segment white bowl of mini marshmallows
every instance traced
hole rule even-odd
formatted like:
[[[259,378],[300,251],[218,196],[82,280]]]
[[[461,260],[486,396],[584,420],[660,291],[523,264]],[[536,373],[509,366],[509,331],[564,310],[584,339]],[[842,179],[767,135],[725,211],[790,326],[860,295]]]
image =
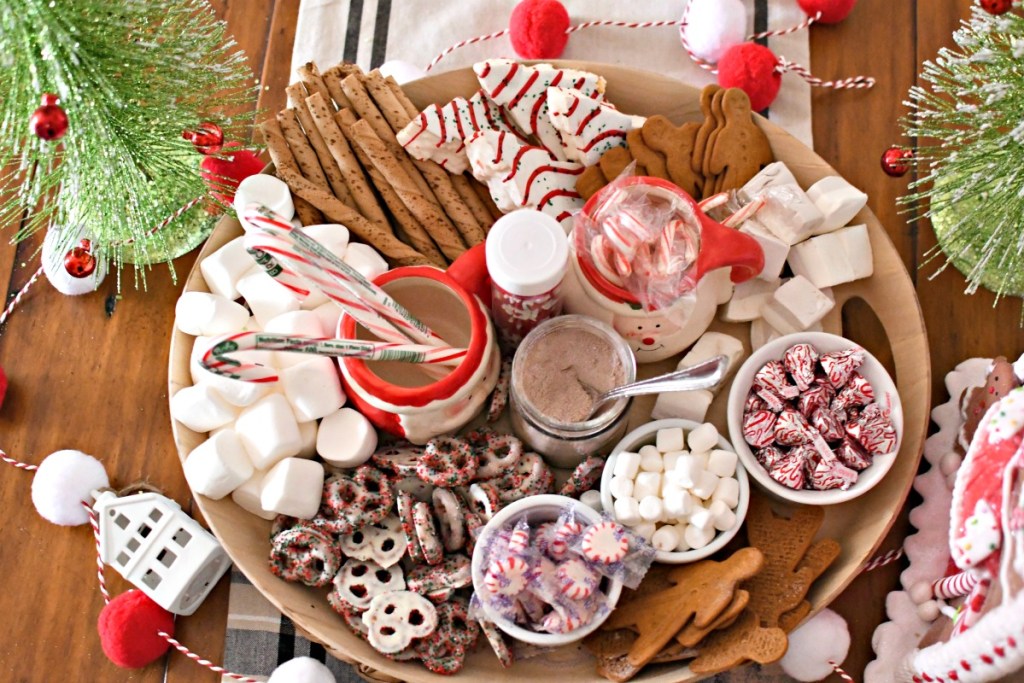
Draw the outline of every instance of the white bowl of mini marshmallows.
[[[720,435],[714,425],[681,419],[667,419],[648,423],[627,434],[611,452],[603,472],[600,488],[602,506],[607,513],[648,540],[656,549],[655,561],[671,564],[683,564],[708,557],[723,547],[736,535],[744,520],[749,504],[749,484],[747,475],[730,443]]]

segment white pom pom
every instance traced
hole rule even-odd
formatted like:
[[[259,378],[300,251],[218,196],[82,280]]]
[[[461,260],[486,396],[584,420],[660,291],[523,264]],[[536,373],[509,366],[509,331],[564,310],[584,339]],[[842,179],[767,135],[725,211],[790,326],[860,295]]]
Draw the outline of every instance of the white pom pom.
[[[310,657],[297,657],[282,664],[275,669],[268,680],[268,683],[336,683],[336,678],[324,664]]]
[[[705,61],[716,63],[732,47],[746,41],[747,13],[744,3],[740,0],[691,0],[687,15],[687,25],[684,30],[691,51]]]
[[[95,291],[103,281],[107,273],[107,262],[98,259],[94,272],[87,277],[77,278],[70,275],[64,265],[65,256],[70,249],[78,245],[84,234],[79,231],[73,233],[52,227],[47,232],[43,243],[41,261],[46,277],[58,292],[70,296],[77,296]]]
[[[385,77],[392,76],[400,84],[404,84],[411,81],[423,78],[427,75],[423,69],[409,62],[401,60],[390,60],[383,63],[379,68],[380,73]]]
[[[82,501],[92,503],[91,491],[109,486],[108,477],[103,466],[96,458],[76,450],[60,450],[45,458],[36,471],[32,484],[31,499],[38,513],[45,519],[57,525],[74,526],[85,524],[89,521],[88,512],[81,506]]]
[[[824,679],[834,672],[833,662],[840,664],[844,661],[848,653],[851,641],[848,627],[844,619],[832,610],[824,609],[789,635],[789,648],[780,663],[786,674],[799,681],[809,682]]]
[[[911,586],[909,593],[911,600],[918,605],[930,600],[934,597],[931,584],[926,581],[920,581]]]

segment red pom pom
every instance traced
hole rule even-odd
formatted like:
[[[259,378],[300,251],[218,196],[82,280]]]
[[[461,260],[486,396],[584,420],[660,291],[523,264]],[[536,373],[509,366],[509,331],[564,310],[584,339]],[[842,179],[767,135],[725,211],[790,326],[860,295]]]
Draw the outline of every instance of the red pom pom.
[[[98,629],[103,651],[112,662],[121,668],[141,668],[160,658],[170,646],[168,642],[158,635],[159,630],[174,636],[174,617],[139,590],[130,590],[116,597],[102,609],[98,621]]]
[[[781,86],[782,74],[776,71],[778,59],[768,48],[749,42],[731,47],[722,57],[718,63],[718,81],[722,88],[739,88],[745,91],[750,99],[752,111],[760,111],[768,107],[775,99]]]
[[[511,43],[517,54],[524,59],[554,59],[561,55],[568,41],[566,30],[570,24],[568,12],[559,0],[523,0],[514,9],[511,15],[509,26]]]
[[[822,16],[818,19],[818,23],[832,24],[840,22],[848,16],[856,3],[856,0],[798,0],[798,4],[807,15],[813,17],[820,11]]]
[[[231,205],[234,197],[234,193],[241,181],[250,176],[261,172],[265,165],[256,154],[249,150],[229,151],[233,147],[239,147],[241,143],[229,142],[222,149],[219,156],[205,156],[201,163],[202,175],[214,196],[227,205]]]
[[[2,407],[8,386],[8,381],[3,369],[0,365],[0,407]]]

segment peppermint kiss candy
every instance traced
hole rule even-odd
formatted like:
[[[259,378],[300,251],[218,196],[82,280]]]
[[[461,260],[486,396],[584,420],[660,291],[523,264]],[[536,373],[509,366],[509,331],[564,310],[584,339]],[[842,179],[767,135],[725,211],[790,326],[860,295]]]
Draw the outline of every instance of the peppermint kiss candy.
[[[582,550],[585,557],[591,561],[607,564],[618,562],[625,558],[629,548],[629,543],[623,530],[619,525],[609,521],[604,521],[592,526],[584,533],[582,541]]]
[[[775,413],[767,410],[760,410],[744,415],[742,426],[743,435],[746,442],[756,448],[767,446],[775,440],[775,427],[778,417]]]
[[[808,422],[798,411],[791,408],[786,408],[779,415],[775,423],[774,438],[779,444],[791,446],[800,445],[808,442],[809,438],[808,432],[809,428]]]
[[[896,432],[887,411],[878,404],[872,404],[864,408],[858,419],[846,423],[847,434],[860,443],[868,453],[874,456],[891,453],[896,448]]]
[[[844,351],[832,352],[821,355],[819,361],[832,387],[838,390],[847,384],[852,373],[860,367],[864,359],[864,352],[858,349],[849,349]]]
[[[845,408],[861,406],[866,406],[875,400],[874,390],[869,382],[858,372],[854,371],[850,376],[848,383],[841,389],[838,392],[832,404],[834,408]]]
[[[786,453],[773,445],[769,445],[756,451],[755,456],[760,464],[767,470],[771,470],[785,457]]]
[[[827,408],[817,408],[811,417],[811,424],[822,436],[827,441],[832,442],[840,440],[845,436],[845,431],[842,424],[836,416],[834,411]]]
[[[754,412],[760,410],[768,410],[768,404],[755,393],[751,392],[747,397],[744,404],[743,411],[744,414]]]
[[[576,557],[567,560],[558,566],[556,574],[561,592],[567,597],[574,600],[579,600],[587,598],[597,590],[600,580],[600,574],[588,566],[582,559]]]
[[[783,362],[785,369],[789,372],[800,391],[806,391],[814,381],[815,375],[815,366],[818,359],[818,353],[810,344],[802,343],[790,347],[785,353]]]
[[[808,418],[811,417],[816,409],[829,407],[834,396],[835,392],[829,383],[823,384],[815,384],[800,395],[797,402],[797,406],[801,414]]]
[[[845,465],[850,468],[857,471],[862,471],[872,464],[871,459],[857,443],[846,436],[842,442],[834,451],[839,460]]]
[[[797,451],[792,451],[780,459],[776,464],[775,467],[768,470],[769,474],[774,480],[787,487],[793,489],[803,489],[806,481],[804,460]]]
[[[756,395],[766,404],[767,409],[775,413],[779,413],[784,409],[786,405],[785,401],[771,390],[763,387],[759,387],[755,386]]]
[[[858,480],[857,472],[847,467],[837,460],[826,460],[821,458],[812,470],[810,476],[810,483],[812,488],[818,490],[840,489],[845,491]]]
[[[754,376],[754,385],[758,387],[768,389],[778,396],[785,399],[794,398],[798,395],[799,389],[788,382],[784,365],[782,361],[774,360],[765,364]]]

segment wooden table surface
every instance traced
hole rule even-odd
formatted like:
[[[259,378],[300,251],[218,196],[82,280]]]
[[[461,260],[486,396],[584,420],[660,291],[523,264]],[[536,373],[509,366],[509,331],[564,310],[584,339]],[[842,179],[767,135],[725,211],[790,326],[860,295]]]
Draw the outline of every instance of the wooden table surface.
[[[175,261],[176,283],[163,266],[148,273],[148,291],[136,291],[127,283],[111,316],[104,311],[109,298],[118,296],[113,276],[94,294],[76,298],[60,296],[43,280],[32,289],[0,336],[0,362],[11,383],[0,417],[0,449],[21,460],[36,463],[58,449],[75,448],[97,456],[117,484],[147,479],[190,509],[190,501],[171,435],[166,386],[166,368],[174,305],[196,252]],[[897,123],[909,87],[915,83],[922,61],[933,57],[968,11],[970,0],[860,0],[853,14],[839,26],[817,26],[811,31],[812,71],[823,77],[869,74],[878,78],[873,90],[837,93],[817,90],[813,101],[816,150],[843,175],[868,193],[870,205],[890,234],[917,286],[930,337],[933,402],[945,401],[942,377],[968,356],[1017,355],[1023,350],[1019,300],[995,301],[988,292],[964,296],[965,279],[951,268],[932,280],[935,264],[922,266],[935,238],[926,222],[908,223],[895,204],[911,177],[893,180],[879,171],[879,154],[892,143],[905,143]],[[10,683],[30,681],[215,681],[219,678],[175,653],[141,671],[116,669],[101,652],[95,625],[102,602],[94,577],[95,548],[88,527],[65,528],[51,525],[36,514],[30,502],[31,475],[9,468],[0,469],[0,496],[4,517],[0,562],[7,586],[0,596],[0,679]],[[283,108],[298,8],[298,0],[213,0],[263,85],[259,108],[272,112]],[[833,606],[849,621],[854,643],[845,667],[859,680],[871,656],[871,634],[884,615],[884,596],[897,585],[898,565],[860,576]],[[178,621],[178,638],[215,662],[222,658],[228,586],[224,580],[195,615]],[[0,278],[7,283],[7,300],[26,283],[38,265],[37,239],[14,246],[4,240],[0,247]],[[897,548],[908,529],[905,511],[882,548]],[[846,318],[857,325],[871,325],[870,315],[853,309]],[[111,570],[106,576],[114,594],[129,587]],[[10,237],[15,226],[3,226]]]

